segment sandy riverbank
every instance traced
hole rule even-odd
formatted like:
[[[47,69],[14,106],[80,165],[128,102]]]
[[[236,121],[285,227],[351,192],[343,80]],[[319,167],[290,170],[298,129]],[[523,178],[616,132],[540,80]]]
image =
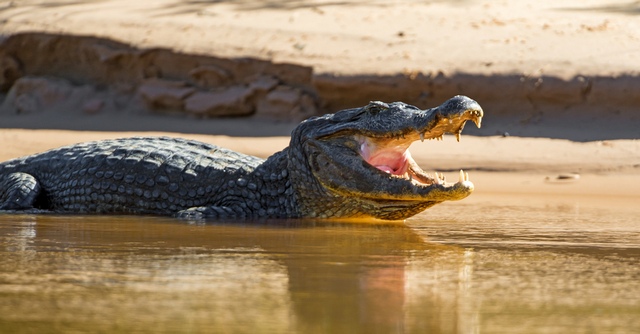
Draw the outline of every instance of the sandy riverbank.
[[[476,73],[490,75],[505,73],[521,73],[527,75],[551,74],[564,77],[637,73],[640,56],[637,51],[639,23],[635,15],[640,7],[637,2],[605,0],[539,0],[505,1],[468,0],[428,1],[402,0],[293,1],[289,0],[259,1],[210,1],[147,0],[59,1],[24,0],[0,2],[0,17],[3,21],[1,30],[4,35],[27,31],[43,31],[55,33],[106,37],[141,47],[164,47],[187,53],[212,54],[224,57],[247,56],[312,66],[320,73],[359,74],[394,74],[406,72]]]
[[[14,96],[0,107],[1,127],[30,128],[84,129],[116,131],[147,130],[225,134],[230,132],[204,131],[205,125],[191,131],[169,127],[133,126],[134,122],[104,122],[105,115],[99,115],[98,126],[85,116],[122,110],[133,111],[153,105],[199,115],[241,108],[240,113],[269,118],[278,110],[277,119],[303,118],[314,112],[324,113],[362,105],[371,100],[402,101],[424,108],[432,107],[459,93],[476,99],[488,112],[483,130],[470,129],[469,133],[484,135],[509,134],[517,136],[563,138],[581,141],[636,138],[640,121],[640,77],[637,66],[640,62],[640,24],[634,14],[640,9],[637,2],[621,3],[613,0],[523,1],[488,1],[480,0],[418,1],[408,0],[386,1],[249,1],[188,2],[175,0],[141,1],[108,0],[91,2],[26,0],[0,2],[0,37],[9,39],[19,33],[34,32],[47,34],[41,39],[15,41],[0,65],[4,78],[0,77],[0,87],[7,89],[16,76],[61,77],[65,83],[42,80],[21,85],[22,89],[40,89],[44,92]],[[237,89],[254,79],[236,69],[245,65],[220,61],[245,57],[267,61],[251,68],[250,73],[270,64],[293,63],[289,69],[273,67],[258,80],[257,86],[268,84],[275,74],[279,85],[261,101],[260,92]],[[230,106],[201,104],[212,88],[223,95],[211,94],[210,98],[250,100],[248,105],[231,100]],[[15,110],[37,110],[51,108],[62,114],[11,115]],[[210,85],[221,72],[231,76],[225,88]],[[91,43],[56,38],[80,35],[99,37]],[[161,96],[148,80],[160,80],[168,96]],[[199,56],[219,58],[206,61],[230,66],[201,66]],[[52,106],[41,101],[61,99],[82,99]],[[288,135],[286,131],[266,131],[268,135]],[[140,97],[149,99],[150,88],[156,95],[143,104]],[[300,73],[285,78],[279,74],[295,71]],[[68,112],[69,106],[86,112]],[[299,114],[288,110],[303,109]]]
[[[484,135],[510,132],[512,136],[474,137],[464,135],[461,144],[450,138],[442,142],[416,143],[411,153],[425,169],[452,173],[459,168],[470,170],[478,194],[535,194],[547,196],[591,196],[599,201],[637,200],[640,183],[640,143],[635,135],[640,125],[637,66],[640,62],[637,13],[640,8],[636,1],[625,4],[609,0],[531,1],[341,1],[236,1],[232,2],[136,1],[109,0],[88,2],[27,0],[0,2],[0,33],[5,37],[25,31],[65,35],[88,35],[123,42],[140,49],[167,48],[176,53],[208,55],[225,58],[251,57],[275,63],[285,62],[310,67],[314,74],[304,88],[325,97],[323,108],[370,99],[403,100],[410,97],[422,109],[443,102],[437,100],[459,93],[471,96],[485,106]],[[292,122],[272,122],[254,118],[202,119],[149,113],[65,111],[55,109],[21,114],[0,113],[0,161],[81,141],[145,134],[166,134],[197,139],[264,158],[287,145]],[[362,90],[360,98],[350,100],[340,94]],[[109,60],[130,55],[106,50]],[[165,79],[171,76],[156,68],[154,74]],[[570,138],[588,142],[580,143],[551,138]],[[577,172],[580,178],[557,179]],[[537,137],[523,139],[512,134]],[[413,91],[412,81],[421,88]],[[135,49],[131,54],[145,54]],[[34,75],[26,68],[23,74]]]
[[[457,169],[468,170],[476,187],[476,193],[485,196],[510,194],[534,198],[556,196],[560,198],[583,197],[598,201],[600,205],[609,202],[616,206],[622,205],[632,209],[636,205],[640,180],[640,162],[637,154],[640,150],[640,140],[621,140],[581,143],[547,138],[477,137],[463,135],[461,142],[456,142],[454,136],[446,136],[444,141],[416,142],[411,148],[412,156],[425,170],[443,172],[455,181]],[[113,132],[46,130],[2,129],[0,133],[0,161],[78,142],[141,135],[163,135],[189,138],[206,142],[264,158],[288,145],[289,137],[280,136],[270,137],[232,137],[159,132]]]

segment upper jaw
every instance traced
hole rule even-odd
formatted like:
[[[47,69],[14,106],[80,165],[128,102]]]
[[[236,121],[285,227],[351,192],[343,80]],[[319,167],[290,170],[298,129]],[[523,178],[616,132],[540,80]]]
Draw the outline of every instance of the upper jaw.
[[[460,141],[461,134],[467,121],[472,121],[479,128],[481,127],[483,115],[483,110],[476,102],[468,99],[474,103],[469,103],[468,108],[454,111],[444,108],[447,104],[431,109],[417,112],[413,119],[402,127],[395,130],[360,130],[361,136],[366,137],[376,141],[387,141],[391,139],[397,140],[394,145],[408,143],[407,146],[418,140],[433,139],[442,140],[445,133],[450,133],[456,136],[457,141]]]
[[[401,135],[387,136],[370,136],[359,135],[353,136],[358,144],[360,154],[365,161],[373,167],[388,174],[388,178],[401,179],[410,183],[413,187],[421,189],[434,188],[440,196],[435,196],[450,200],[461,199],[469,195],[474,190],[474,185],[469,180],[468,174],[461,170],[455,183],[447,183],[443,174],[435,172],[431,174],[424,172],[411,156],[408,147],[417,140],[433,139],[442,140],[444,133],[454,133],[459,142],[466,121],[471,120],[480,128],[483,114],[481,109],[471,109],[464,112],[459,115],[437,118],[426,127],[415,129],[410,129]],[[441,196],[446,193],[450,196]]]
[[[422,126],[414,129],[406,128],[407,133],[403,137],[410,139],[412,142],[417,140],[434,139],[442,140],[445,133],[450,133],[456,136],[457,141],[460,141],[462,131],[467,121],[472,121],[479,128],[481,127],[483,114],[483,110],[475,102],[467,110],[447,113],[447,110],[442,111],[438,110],[443,106],[436,108],[431,121],[421,122]]]
[[[315,140],[327,140],[357,134],[371,138],[386,139],[406,139],[412,142],[418,140],[441,138],[444,133],[451,133],[459,137],[466,121],[471,120],[480,128],[483,115],[483,110],[477,102],[465,96],[456,96],[437,107],[424,110],[399,102],[395,102],[388,105],[381,102],[372,102],[367,107],[345,110],[332,115],[319,118],[311,119],[307,122],[303,122],[306,126],[299,127],[299,132],[309,128],[313,129],[304,134],[304,138]],[[369,110],[371,105],[375,105],[378,110],[381,105],[383,110],[373,115],[361,110]],[[318,121],[323,126],[314,126]]]

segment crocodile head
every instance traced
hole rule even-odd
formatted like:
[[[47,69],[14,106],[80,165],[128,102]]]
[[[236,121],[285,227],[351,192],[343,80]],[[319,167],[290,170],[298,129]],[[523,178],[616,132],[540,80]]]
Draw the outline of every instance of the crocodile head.
[[[292,183],[297,193],[299,207],[303,216],[336,218],[357,217],[372,217],[382,219],[403,219],[416,214],[435,204],[449,200],[459,200],[468,196],[474,188],[467,175],[461,171],[458,182],[448,184],[438,175],[424,172],[412,158],[408,148],[416,140],[441,139],[444,133],[454,133],[458,140],[466,121],[471,120],[480,128],[483,111],[478,103],[464,96],[456,96],[437,107],[424,110],[399,102],[392,103],[372,102],[365,107],[344,110],[336,113],[310,119],[298,125],[292,136],[289,167],[292,177]]]

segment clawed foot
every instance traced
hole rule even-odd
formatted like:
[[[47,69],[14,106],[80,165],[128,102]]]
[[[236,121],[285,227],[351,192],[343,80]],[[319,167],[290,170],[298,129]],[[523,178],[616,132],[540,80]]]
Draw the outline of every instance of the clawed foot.
[[[184,210],[179,211],[175,216],[176,218],[188,220],[201,220],[205,218],[205,216],[201,209],[206,209],[203,207],[195,207],[197,208],[192,208]]]
[[[240,214],[235,210],[229,207],[224,207],[212,206],[210,207],[195,207],[180,211],[176,213],[175,217],[177,218],[191,220],[200,220],[208,218],[245,218],[245,214]]]

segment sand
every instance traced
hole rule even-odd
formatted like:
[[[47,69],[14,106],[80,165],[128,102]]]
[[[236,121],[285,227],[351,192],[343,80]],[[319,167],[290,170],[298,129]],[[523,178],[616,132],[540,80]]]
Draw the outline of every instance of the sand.
[[[579,143],[563,140],[543,138],[487,137],[462,136],[461,142],[456,142],[455,137],[447,135],[443,141],[416,142],[409,148],[413,157],[424,170],[443,173],[454,182],[460,169],[468,171],[476,189],[474,198],[481,200],[495,196],[518,196],[523,200],[558,198],[563,201],[569,198],[579,198],[583,201],[597,201],[598,205],[617,206],[634,209],[637,205],[640,180],[640,162],[637,154],[640,150],[640,140],[622,140]],[[170,136],[195,139],[264,158],[286,147],[290,138],[284,136],[262,137],[238,137],[203,135],[166,132],[116,132],[4,129],[0,133],[0,161],[57,147],[85,141],[125,137],[137,135]]]
[[[4,9],[0,13],[3,34],[25,31],[43,31],[108,37],[143,47],[165,47],[189,53],[214,54],[227,57],[248,56],[309,65],[319,72],[350,74],[372,73],[389,74],[417,71],[427,72],[522,73],[533,75],[542,72],[567,77],[577,75],[614,75],[631,72],[637,73],[640,61],[637,13],[640,7],[637,2],[606,0],[532,0],[510,1],[468,0],[428,1],[406,0],[358,0],[330,1],[324,0],[212,1],[141,0],[65,1],[20,0],[2,2]]]
[[[312,66],[315,72],[342,75],[384,75],[422,73],[470,73],[487,77],[513,74],[525,76],[550,75],[567,79],[585,76],[611,78],[637,76],[640,62],[640,23],[635,15],[640,9],[638,2],[623,3],[603,0],[533,1],[263,1],[206,2],[164,1],[126,1],[112,0],[85,2],[25,0],[0,2],[0,32],[6,36],[16,32],[41,31],[70,34],[85,34],[111,38],[141,47],[166,47],[177,51],[229,57],[246,56]],[[443,172],[453,178],[460,167],[469,170],[476,187],[476,198],[501,194],[532,196],[587,197],[600,203],[624,204],[631,209],[640,198],[640,143],[637,139],[588,141],[581,143],[551,138],[561,124],[542,124],[536,133],[540,138],[463,136],[461,144],[449,136],[442,142],[416,143],[410,150],[423,169]],[[159,115],[129,117],[81,116],[48,115],[0,119],[0,161],[81,141],[146,134],[189,137],[265,158],[288,144],[287,132],[295,125],[283,123],[264,123],[242,119],[224,120],[207,123],[194,119],[174,119]],[[597,138],[616,138],[616,125],[601,128]],[[639,128],[638,118],[626,117],[619,127]],[[491,114],[488,110],[484,122],[491,123]],[[40,124],[34,118],[45,119]]]

